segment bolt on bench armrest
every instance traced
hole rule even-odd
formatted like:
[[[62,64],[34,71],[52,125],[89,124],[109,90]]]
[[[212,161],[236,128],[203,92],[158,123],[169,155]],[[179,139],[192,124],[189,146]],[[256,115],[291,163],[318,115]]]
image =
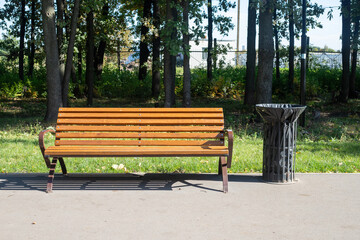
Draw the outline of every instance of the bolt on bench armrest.
[[[49,158],[45,156],[45,152],[44,135],[49,132],[50,132],[55,134],[55,130],[51,129],[47,129],[42,131],[39,133],[39,143],[40,149],[42,153],[44,159],[47,167],[50,168],[51,162],[50,164],[50,160]]]
[[[227,164],[227,168],[231,168],[232,157],[233,151],[233,131],[229,129],[228,128],[225,132],[227,133],[228,139],[228,148],[229,154]]]

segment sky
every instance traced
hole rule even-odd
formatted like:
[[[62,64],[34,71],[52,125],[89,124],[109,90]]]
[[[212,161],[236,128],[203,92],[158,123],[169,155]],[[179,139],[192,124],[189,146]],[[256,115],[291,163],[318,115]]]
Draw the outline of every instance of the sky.
[[[323,27],[322,29],[309,29],[307,34],[310,38],[310,44],[314,46],[322,47],[322,49],[325,45],[335,50],[341,50],[341,42],[340,38],[341,34],[341,19],[340,12],[337,7],[341,5],[340,0],[311,0],[311,2],[316,3],[325,7],[333,7],[333,18],[330,22],[327,18],[327,13],[330,9],[326,8],[325,12],[318,20],[322,23]],[[247,26],[247,20],[248,0],[240,0],[240,51],[244,47],[246,50]],[[235,28],[229,32],[228,36],[222,36],[215,31],[213,36],[219,40],[236,40],[237,18],[237,8],[235,8],[225,14],[232,17]],[[296,46],[300,46],[300,38],[294,41]],[[0,6],[1,8],[6,0],[0,0]],[[287,41],[283,41],[282,44],[287,45]],[[0,28],[1,36],[3,31]],[[237,0],[231,0],[234,1],[239,1]]]

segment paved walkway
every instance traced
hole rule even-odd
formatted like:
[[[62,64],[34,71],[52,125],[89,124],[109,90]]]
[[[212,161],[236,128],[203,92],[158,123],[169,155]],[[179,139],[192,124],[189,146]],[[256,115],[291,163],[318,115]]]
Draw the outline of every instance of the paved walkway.
[[[222,184],[219,177],[211,174],[181,175],[168,175],[148,174],[144,176],[136,175],[97,175],[70,174],[69,178],[56,174],[54,184],[54,191],[51,195],[44,192],[47,180],[45,174],[0,174],[0,239],[87,239],[142,239],[166,240],[175,239],[203,239],[207,240],[234,239],[312,239],[360,239],[360,174],[297,174],[298,182],[294,184],[270,184],[262,182],[260,174],[233,174],[229,176],[229,194],[221,193]]]

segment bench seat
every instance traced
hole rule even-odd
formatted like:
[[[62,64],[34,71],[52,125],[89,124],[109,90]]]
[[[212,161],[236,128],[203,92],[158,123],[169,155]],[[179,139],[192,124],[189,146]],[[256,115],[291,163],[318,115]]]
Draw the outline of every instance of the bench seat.
[[[227,168],[231,167],[233,139],[232,131],[224,129],[223,108],[66,108],[60,107],[58,116],[56,128],[42,131],[39,135],[39,143],[46,165],[50,168],[47,188],[47,192],[52,192],[54,174],[57,162],[59,161],[63,174],[67,174],[65,163],[70,157],[81,157],[85,158],[98,157],[212,157],[219,157],[218,174],[222,175],[224,192],[228,192],[228,185]],[[46,148],[44,144],[44,135],[48,132],[55,133],[55,145]],[[226,137],[228,141],[227,146],[225,142]]]
[[[229,152],[227,146],[51,146],[46,149],[45,154],[48,157],[75,157],[79,156],[84,157],[101,157],[105,156],[122,157],[132,156],[136,157],[147,156],[228,156]]]

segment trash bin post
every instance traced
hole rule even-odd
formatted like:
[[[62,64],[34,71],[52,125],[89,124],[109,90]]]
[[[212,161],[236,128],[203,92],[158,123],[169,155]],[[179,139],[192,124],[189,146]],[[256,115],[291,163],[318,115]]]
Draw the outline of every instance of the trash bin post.
[[[263,156],[263,178],[265,181],[276,182],[293,182],[295,179],[295,161],[296,149],[297,127],[297,119],[306,107],[305,106],[286,104],[259,104],[255,107],[264,121]]]

